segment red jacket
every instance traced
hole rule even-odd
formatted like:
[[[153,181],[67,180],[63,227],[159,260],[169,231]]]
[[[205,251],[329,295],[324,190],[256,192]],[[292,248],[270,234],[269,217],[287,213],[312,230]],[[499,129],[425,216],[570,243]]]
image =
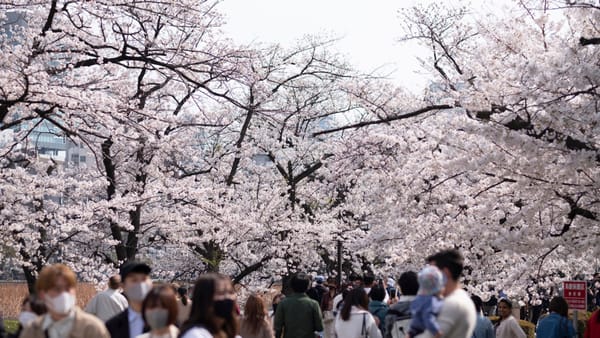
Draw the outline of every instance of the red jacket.
[[[600,310],[596,310],[592,315],[588,321],[584,336],[584,338],[600,338],[600,322],[598,317],[600,316]]]

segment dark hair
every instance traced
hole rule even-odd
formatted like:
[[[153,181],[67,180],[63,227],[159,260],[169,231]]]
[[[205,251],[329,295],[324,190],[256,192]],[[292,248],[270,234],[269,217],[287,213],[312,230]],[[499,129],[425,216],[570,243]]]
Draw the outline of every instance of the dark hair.
[[[352,282],[353,281],[359,280],[361,281],[363,280],[362,276],[359,275],[355,273],[351,273],[348,279]]]
[[[188,292],[187,288],[183,287],[178,287],[177,289],[177,293],[178,293],[181,299],[181,301],[184,306],[188,304],[188,300],[187,293]]]
[[[369,293],[369,297],[373,300],[378,301],[383,301],[386,293],[384,288],[383,287],[379,285],[376,285],[372,287]]]
[[[447,268],[451,274],[451,278],[455,281],[459,279],[462,273],[464,266],[464,258],[458,250],[454,249],[449,249],[437,253],[427,258],[427,262],[433,263],[441,270]]]
[[[417,273],[413,271],[404,272],[399,278],[398,282],[402,295],[417,295],[419,287]]]
[[[473,295],[472,294],[471,299],[475,305],[476,311],[478,314],[480,313],[482,309],[483,303],[482,299],[478,296],[477,295]]]
[[[238,320],[237,315],[233,316],[220,327],[216,323],[216,316],[214,312],[214,297],[216,290],[217,283],[223,281],[231,284],[230,279],[226,276],[214,273],[208,273],[200,276],[196,282],[193,289],[192,305],[190,315],[188,319],[183,326],[179,337],[181,337],[189,330],[197,326],[202,326],[213,335],[223,331],[228,338],[234,338],[238,331]]]
[[[374,283],[375,279],[374,275],[370,274],[365,274],[363,278],[363,283],[366,285],[370,285]]]
[[[111,289],[115,290],[119,288],[121,284],[121,279],[120,275],[114,275],[110,277],[108,281],[108,287]]]
[[[510,309],[514,308],[513,307],[512,302],[505,298],[501,298],[498,302],[498,304],[503,303],[505,303],[508,307]]]
[[[367,310],[369,301],[366,292],[363,288],[357,288],[349,291],[347,295],[344,299],[344,304],[341,311],[341,316],[342,320],[347,321],[350,319],[350,315],[352,306],[357,306]]]
[[[258,334],[261,327],[265,321],[267,313],[264,302],[261,296],[255,294],[251,294],[248,298],[245,305],[244,310],[244,319],[243,317],[242,325],[246,326],[247,325],[251,334],[256,335]]]
[[[307,291],[309,287],[310,283],[310,279],[308,275],[304,273],[301,272],[296,274],[291,278],[290,285],[293,291],[297,293],[303,293]]]
[[[44,314],[47,312],[47,308],[43,300],[42,300],[38,297],[35,295],[29,295],[23,299],[22,306],[29,304],[31,311],[39,316]]]
[[[176,322],[178,313],[177,302],[175,295],[172,288],[168,285],[163,284],[158,286],[153,287],[149,292],[142,303],[142,317],[146,323],[145,313],[146,309],[151,308],[160,307],[168,310],[168,325],[174,325]]]
[[[551,299],[549,306],[549,310],[550,312],[554,312],[564,317],[568,317],[568,304],[564,298],[559,296],[556,296]]]

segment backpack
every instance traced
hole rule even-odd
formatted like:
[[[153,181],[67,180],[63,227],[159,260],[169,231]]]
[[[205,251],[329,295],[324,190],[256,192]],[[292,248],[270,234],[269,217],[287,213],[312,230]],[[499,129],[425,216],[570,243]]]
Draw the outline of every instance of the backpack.
[[[410,311],[407,308],[407,311],[400,312],[393,309],[388,310],[388,315],[395,315],[396,319],[393,324],[390,334],[392,338],[404,338],[407,336],[410,329],[411,315]]]

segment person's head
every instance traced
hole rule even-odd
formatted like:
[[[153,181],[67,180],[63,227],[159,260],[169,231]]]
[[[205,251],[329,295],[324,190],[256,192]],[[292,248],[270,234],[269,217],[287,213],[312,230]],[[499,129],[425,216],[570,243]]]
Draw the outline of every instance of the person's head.
[[[363,277],[355,273],[353,273],[349,276],[349,280],[353,286],[353,287],[357,288],[363,285]]]
[[[348,293],[344,298],[344,304],[341,311],[341,318],[345,321],[349,320],[351,311],[353,306],[358,307],[364,310],[367,310],[369,301],[366,292],[363,288],[354,288],[348,292]]]
[[[564,298],[559,296],[556,296],[551,299],[549,306],[549,310],[550,312],[554,312],[564,317],[568,317],[568,304]]]
[[[436,266],[432,265],[428,265],[419,272],[418,277],[419,288],[418,293],[420,295],[426,295],[428,296],[437,295],[441,293],[444,287],[444,281],[442,273]]]
[[[183,287],[181,286],[177,288],[177,294],[182,298],[187,298],[188,290],[186,287]]]
[[[307,291],[310,285],[310,279],[308,275],[304,273],[301,272],[296,274],[291,278],[290,285],[292,289],[295,293],[303,293]]]
[[[315,277],[315,282],[318,284],[322,284],[320,285],[324,284],[325,280],[324,276],[320,276],[320,275]]]
[[[497,308],[499,317],[502,319],[508,318],[511,315],[512,311],[512,306],[513,308],[512,302],[505,298],[503,298],[499,300]]]
[[[159,285],[149,291],[142,304],[142,316],[147,325],[154,331],[160,330],[176,323],[178,311],[176,296],[171,287],[167,285]]]
[[[417,274],[413,271],[408,271],[401,274],[399,278],[398,282],[400,289],[402,295],[409,296],[413,296],[417,294],[419,287],[418,278]]]
[[[437,253],[427,258],[428,263],[436,265],[440,269],[447,279],[456,282],[458,281],[463,271],[464,263],[464,258],[458,250],[454,249],[449,249]]]
[[[373,300],[376,301],[382,301],[385,299],[386,291],[381,285],[377,284],[372,287],[369,293],[369,297]]]
[[[19,323],[24,326],[28,324],[38,316],[45,314],[47,312],[47,308],[44,302],[40,299],[34,295],[29,295],[23,299],[21,307],[21,311],[18,318]]]
[[[372,287],[375,281],[375,276],[372,274],[365,274],[363,277],[363,282],[366,288],[367,287]]]
[[[183,332],[184,332],[196,326],[203,326],[214,335],[220,332],[224,332],[227,337],[233,338],[237,334],[238,326],[238,320],[236,302],[236,294],[230,279],[226,276],[213,273],[200,275],[193,288],[192,304],[190,316],[183,326]]]
[[[482,300],[479,296],[475,295],[472,295],[471,298],[475,306],[477,314],[480,314],[482,310],[483,305],[483,301]]]
[[[147,265],[143,263],[133,261],[129,261],[121,266],[120,275],[123,285],[124,292],[130,304],[141,304],[152,287],[152,283],[150,276],[151,268]]]
[[[108,281],[108,286],[110,289],[117,290],[121,287],[121,279],[120,275],[114,275],[110,277]]]
[[[277,307],[281,301],[285,298],[285,295],[282,293],[278,293],[280,294],[275,295],[272,300],[272,305],[273,315],[276,311]]]
[[[76,275],[70,268],[63,264],[46,265],[39,274],[36,284],[36,291],[39,296],[44,302],[51,316],[55,319],[67,316],[75,306],[76,286]]]
[[[267,313],[263,299],[260,295],[255,294],[251,294],[248,298],[244,307],[244,321],[249,327],[251,334],[257,334],[264,322]]]

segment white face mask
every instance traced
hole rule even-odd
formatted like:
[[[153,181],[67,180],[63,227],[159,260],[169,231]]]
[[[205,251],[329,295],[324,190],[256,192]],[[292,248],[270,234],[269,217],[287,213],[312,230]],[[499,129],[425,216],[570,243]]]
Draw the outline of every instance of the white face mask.
[[[46,304],[49,308],[52,311],[59,314],[68,314],[75,305],[75,297],[70,293],[65,291],[53,298],[46,296]]]
[[[37,314],[34,313],[29,311],[24,311],[19,314],[18,319],[19,323],[23,326],[25,326],[37,318]]]
[[[140,283],[136,283],[131,285],[127,287],[126,292],[125,292],[127,296],[131,301],[135,301],[139,302],[143,301],[146,296],[150,290],[152,285],[146,282],[142,282]]]

